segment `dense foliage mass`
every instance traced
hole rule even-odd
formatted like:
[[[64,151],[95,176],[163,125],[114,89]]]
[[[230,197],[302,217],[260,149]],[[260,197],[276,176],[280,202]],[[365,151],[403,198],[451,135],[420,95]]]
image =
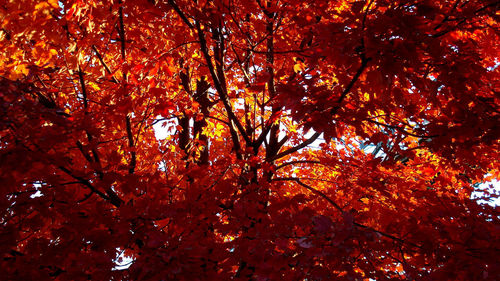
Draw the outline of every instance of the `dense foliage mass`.
[[[8,280],[493,280],[500,276],[500,229],[498,208],[477,201],[495,199],[495,192],[473,193],[480,183],[499,178],[499,48],[499,1],[486,0],[369,0],[365,1],[167,0],[104,1],[86,0],[1,0],[0,13],[0,276]]]

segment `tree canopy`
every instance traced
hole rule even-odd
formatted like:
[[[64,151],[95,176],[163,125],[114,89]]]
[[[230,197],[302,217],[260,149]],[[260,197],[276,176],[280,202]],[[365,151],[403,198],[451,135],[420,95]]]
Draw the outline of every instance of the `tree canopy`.
[[[289,0],[115,0],[111,1],[81,0],[2,0],[0,10],[0,276],[10,280],[492,280],[500,277],[500,219],[497,206],[478,203],[498,197],[493,189],[477,190],[478,185],[499,178],[499,24],[499,2],[490,0],[369,0],[365,1]],[[129,264],[118,267],[124,257]],[[154,137],[162,130],[163,138]]]

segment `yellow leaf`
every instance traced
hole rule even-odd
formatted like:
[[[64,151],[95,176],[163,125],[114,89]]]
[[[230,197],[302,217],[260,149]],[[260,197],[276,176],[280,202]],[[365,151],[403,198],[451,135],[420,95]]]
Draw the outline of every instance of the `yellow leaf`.
[[[83,52],[79,52],[78,57],[78,62],[79,64],[83,64],[85,59],[84,56]]]
[[[77,46],[77,43],[75,42],[71,42],[70,44],[69,42],[68,52],[72,52],[76,50]]]
[[[98,91],[96,90],[100,90],[100,88],[97,84],[93,82],[89,82],[89,85],[92,89]]]
[[[57,0],[48,0],[47,2],[54,8],[59,8],[59,1]]]
[[[16,80],[21,78],[24,76],[28,75],[29,71],[27,64],[19,64],[14,67],[12,72],[10,73],[9,78],[10,79]]]
[[[49,5],[47,3],[43,2],[36,4],[34,10],[35,8],[35,14],[36,14],[41,11],[43,12],[45,9],[49,7]]]
[[[218,123],[217,122],[214,134],[219,137],[222,135],[223,130],[224,126],[222,124]]]
[[[305,68],[305,64],[303,62],[299,61],[297,61],[297,62],[294,66],[293,68],[296,73],[300,71],[303,71]]]

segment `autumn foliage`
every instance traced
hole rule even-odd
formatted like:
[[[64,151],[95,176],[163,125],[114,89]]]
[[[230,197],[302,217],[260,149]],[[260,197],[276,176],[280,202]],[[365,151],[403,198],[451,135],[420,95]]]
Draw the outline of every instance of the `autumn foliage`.
[[[498,206],[479,202],[496,199],[490,188],[477,193],[479,184],[498,179],[500,82],[499,75],[499,2],[490,0],[369,0],[365,1],[167,0],[104,1],[86,0],[0,0],[0,280],[494,280],[500,277],[500,230]]]

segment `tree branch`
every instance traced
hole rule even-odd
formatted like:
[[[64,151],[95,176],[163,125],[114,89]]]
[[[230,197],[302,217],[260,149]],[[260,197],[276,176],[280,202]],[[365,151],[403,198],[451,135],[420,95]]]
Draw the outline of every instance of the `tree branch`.
[[[283,163],[277,166],[275,169],[276,170],[283,168],[290,165],[298,164],[302,163],[315,164],[322,164],[321,161],[309,160],[298,160],[296,161],[292,161]]]
[[[385,127],[389,128],[394,129],[404,134],[415,137],[427,139],[438,137],[440,135],[420,135],[409,132],[402,128],[398,126],[381,123],[377,121],[369,119],[366,119],[365,121],[379,125]]]
[[[102,56],[95,45],[92,45],[92,48],[94,52],[95,52],[98,59],[102,65],[105,69],[105,70],[110,76],[112,73],[111,71],[105,62],[104,61]],[[119,83],[117,79],[113,76],[112,77],[112,81],[117,84]]]
[[[87,187],[94,193],[98,195],[105,200],[109,202],[113,205],[117,207],[121,207],[119,206],[124,202],[111,190],[106,191],[107,194],[104,193],[100,191],[96,188],[86,179],[82,177],[78,176],[74,174],[68,169],[62,166],[58,166],[59,169],[79,182]]]
[[[94,148],[91,150],[94,157],[94,161],[91,161],[93,160],[86,157],[91,155],[88,155],[90,154],[84,152],[82,144],[81,144],[78,140],[77,145],[87,160],[91,163],[95,162],[98,165],[99,169],[94,169],[101,179],[103,178],[103,173],[101,169],[101,165],[99,156],[97,150]],[[84,78],[84,74],[79,64],[78,69],[79,80],[81,85],[83,98],[84,100],[84,107],[85,111],[84,114],[87,115],[89,114],[88,107],[88,102],[87,104],[88,97],[87,90],[85,84]],[[91,133],[86,130],[85,130],[89,143],[91,143],[93,139],[93,137]]]
[[[127,114],[125,117],[126,129],[129,146],[130,150],[131,148],[130,154],[131,158],[129,164],[129,174],[133,174],[135,172],[136,162],[136,153],[134,149],[134,142],[130,116]],[[126,59],[126,54],[125,50],[126,46],[126,42],[124,26],[123,15],[123,6],[120,6],[119,11],[119,28],[121,47],[121,55],[124,63]],[[122,83],[125,90],[126,90],[126,85],[127,75],[126,71],[123,71],[123,78]]]
[[[346,87],[337,101],[337,105],[331,109],[330,114],[335,115],[340,108],[341,104],[351,90],[355,83],[359,78],[366,67],[371,58],[366,58],[363,53],[362,55],[361,53],[361,64],[357,71],[349,83]]]
[[[169,0],[168,2],[172,7],[174,10],[180,17],[190,29],[195,28],[186,16],[175,2],[174,0]]]
[[[295,152],[301,149],[306,147],[315,141],[321,134],[322,133],[316,132],[310,137],[310,138],[299,145],[296,146],[286,150],[278,154],[270,159],[268,160],[273,161],[279,159],[285,156]]]
[[[318,190],[304,183],[300,179],[294,178],[284,178],[275,180],[289,180],[294,181],[303,187],[309,190],[322,198],[332,205],[333,207],[343,214],[344,214],[343,209],[325,194]],[[359,223],[353,221],[353,225],[365,229],[372,231],[382,236],[398,242],[404,244],[410,245],[417,248],[422,249],[423,247],[419,245],[412,242],[407,241],[390,234],[380,231]]]
[[[219,78],[216,73],[215,69],[212,63],[210,54],[209,53],[206,40],[202,29],[199,22],[197,22],[196,27],[200,43],[201,50],[205,59],[213,81],[216,89],[219,94],[228,115],[229,119],[238,130],[247,143],[251,145],[252,141],[246,133],[244,128],[235,115],[230,104],[227,94]],[[230,130],[234,145],[240,148],[241,146],[235,129],[230,126]]]
[[[288,180],[289,181],[293,181],[317,195],[319,196],[331,204],[336,209],[342,213],[344,213],[343,209],[325,194],[322,192],[304,183],[298,178],[294,178],[290,177],[291,178],[277,178],[273,180],[282,181]]]

